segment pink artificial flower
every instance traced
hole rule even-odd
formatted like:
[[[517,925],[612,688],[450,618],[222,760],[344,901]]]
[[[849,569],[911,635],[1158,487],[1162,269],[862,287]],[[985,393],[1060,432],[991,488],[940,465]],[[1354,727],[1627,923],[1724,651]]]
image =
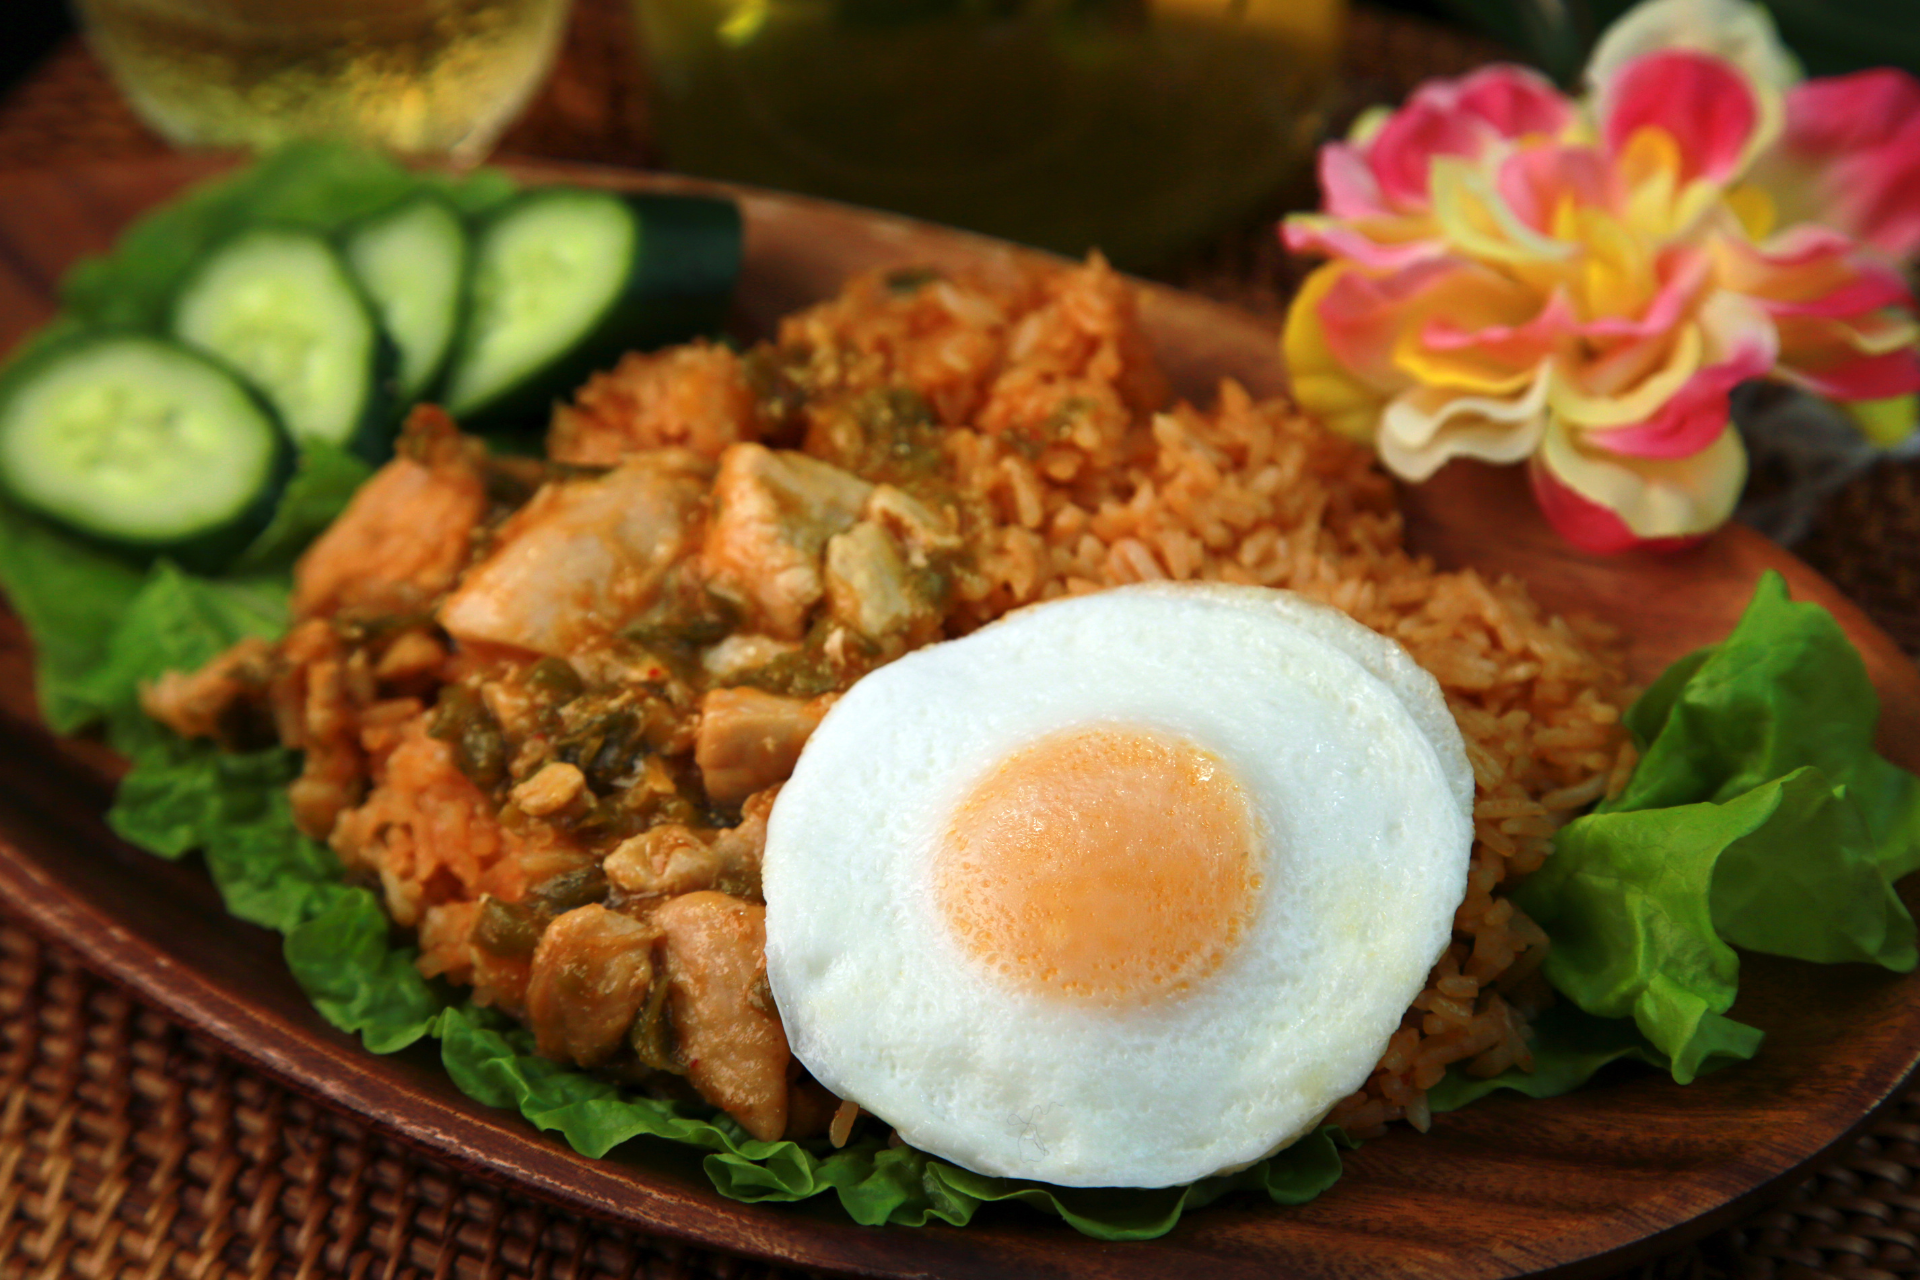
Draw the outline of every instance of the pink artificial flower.
[[[1878,69],[1804,82],[1786,96],[1787,125],[1781,148],[1784,169],[1811,185],[1812,216],[1853,238],[1865,242],[1896,261],[1911,261],[1920,251],[1920,82],[1899,69]]]
[[[1920,82],[1895,72],[1800,84],[1763,11],[1744,0],[1653,0],[1624,16],[1596,49],[1585,100],[1571,101],[1531,72],[1503,66],[1424,86],[1399,111],[1364,119],[1350,139],[1322,149],[1323,213],[1287,220],[1288,245],[1330,258],[1307,279],[1290,312],[1284,342],[1298,400],[1340,432],[1372,442],[1390,471],[1418,482],[1458,455],[1529,464],[1539,505],[1568,540],[1593,551],[1695,540],[1728,518],[1745,479],[1745,455],[1728,418],[1731,389],[1752,378],[1779,377],[1838,400],[1883,404],[1920,390],[1915,301],[1897,262],[1920,249]]]

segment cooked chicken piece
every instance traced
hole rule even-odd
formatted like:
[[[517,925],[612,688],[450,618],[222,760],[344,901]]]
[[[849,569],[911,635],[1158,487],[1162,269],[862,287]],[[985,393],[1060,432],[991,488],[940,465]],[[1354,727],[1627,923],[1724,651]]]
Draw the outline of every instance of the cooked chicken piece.
[[[711,465],[684,451],[663,451],[634,457],[602,477],[551,482],[501,528],[492,552],[474,566],[440,608],[439,621],[456,639],[504,644],[558,656],[575,655],[614,633],[649,607],[669,570],[699,542]]]
[[[773,695],[748,687],[712,689],[703,696],[694,754],[709,798],[718,805],[732,805],[788,777],[806,741],[834,701],[833,695],[802,699]]]
[[[734,444],[723,454],[714,485],[715,514],[701,554],[710,589],[747,609],[749,626],[779,639],[798,640],[805,634],[808,612],[823,595],[819,561],[829,538],[851,526],[874,486],[858,477],[803,454],[771,451],[757,444]]]
[[[912,578],[903,552],[893,536],[873,521],[863,521],[828,541],[825,562],[825,586],[831,617],[873,641],[905,640],[907,648],[927,641],[938,633],[941,613]]]
[[[712,841],[720,869],[719,886],[737,884],[744,887],[728,890],[738,896],[748,896],[758,899],[760,895],[760,872],[767,836],[767,821],[781,787],[774,785],[752,795],[743,803],[741,821],[736,826],[719,831]]]
[[[570,763],[555,761],[547,764],[531,777],[515,786],[510,794],[513,802],[521,811],[532,817],[543,818],[566,811],[586,794],[586,779],[580,768]]]
[[[646,1003],[653,977],[652,950],[661,930],[598,904],[587,904],[562,914],[546,927],[534,952],[526,995],[526,1009],[541,1055],[589,1068],[605,1064],[620,1051]]]
[[[755,1137],[774,1140],[784,1132],[788,1108],[788,1044],[765,984],[765,909],[718,892],[695,892],[672,898],[654,910],[648,920],[664,933],[669,1008],[679,1061],[702,1096],[727,1112]]]
[[[140,703],[145,713],[187,738],[212,738],[227,750],[252,750],[274,742],[274,730],[263,703],[275,666],[274,646],[262,638],[248,636],[192,674],[167,670],[156,682],[140,689]]]
[[[669,896],[714,887],[719,874],[719,859],[713,848],[688,826],[669,822],[622,841],[608,856],[603,867],[611,883],[630,893],[645,896]]]
[[[578,393],[573,404],[556,408],[548,438],[548,456],[556,462],[612,466],[631,453],[680,445],[708,459],[717,459],[726,447],[738,441],[756,439],[760,433],[755,410],[756,398],[739,356],[726,346],[698,343],[654,353],[630,352],[611,371],[595,374]]]
[[[391,641],[381,655],[375,667],[375,675],[384,684],[402,684],[433,680],[439,673],[448,656],[445,647],[424,627],[407,629]]]
[[[749,634],[733,634],[704,651],[701,657],[702,666],[710,680],[716,683],[730,682],[747,672],[767,665],[777,659],[796,652],[800,647],[796,642],[776,640],[771,637]]]
[[[361,486],[340,516],[314,541],[295,566],[293,608],[296,618],[332,615],[342,610],[389,616],[418,614],[451,585],[468,558],[471,534],[488,508],[487,489],[470,452],[442,412],[422,405],[409,420],[403,451]]]
[[[716,832],[698,832],[680,824],[663,824],[622,842],[605,860],[604,871],[610,882],[629,893],[644,896],[668,896],[715,888],[739,897],[758,898],[760,893],[760,868],[765,846],[767,817],[779,788],[773,786],[746,800],[739,825]]]
[[[337,631],[324,619],[315,618],[296,624],[280,642],[281,666],[271,685],[270,698],[281,743],[304,752],[302,775],[288,789],[295,819],[302,832],[316,839],[327,839],[339,814],[357,804],[366,787],[366,759],[360,746],[360,709],[348,668],[351,656]]]
[[[878,523],[894,535],[907,548],[912,564],[922,565],[931,553],[956,551],[963,545],[950,514],[937,511],[895,486],[881,484],[870,496],[862,512],[862,519]]]

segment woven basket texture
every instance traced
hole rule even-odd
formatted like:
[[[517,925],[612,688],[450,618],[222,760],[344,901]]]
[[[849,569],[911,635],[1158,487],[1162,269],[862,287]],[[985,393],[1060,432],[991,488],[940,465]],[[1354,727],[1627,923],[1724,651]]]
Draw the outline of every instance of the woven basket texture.
[[[268,1081],[81,967],[65,949],[44,944],[15,922],[0,916],[0,1215],[0,1277],[28,1279],[266,1280],[270,1277],[348,1277],[354,1280],[784,1280],[805,1274],[715,1255],[578,1218],[454,1173]]]
[[[352,1280],[788,1280],[806,1273],[727,1257],[571,1215],[416,1155],[354,1119],[294,1095],[90,972],[68,951],[0,911],[0,1280],[207,1280],[348,1277]],[[1920,1275],[1920,1093],[1908,1095],[1768,1211],[1627,1275],[1639,1280],[1885,1279]],[[643,80],[630,22],[618,0],[578,0],[557,75],[501,145],[499,154],[638,167],[652,160]],[[1920,464],[1885,462],[1846,487],[1798,551],[1856,599],[1910,653],[1920,652]],[[0,171],[163,154],[166,147],[131,115],[91,56],[75,41],[0,102]],[[1345,112],[1401,97],[1423,77],[1460,73],[1499,52],[1452,29],[1359,8],[1353,16],[1344,79]],[[1270,316],[1279,314],[1299,276],[1263,218],[1158,273],[1164,279]]]

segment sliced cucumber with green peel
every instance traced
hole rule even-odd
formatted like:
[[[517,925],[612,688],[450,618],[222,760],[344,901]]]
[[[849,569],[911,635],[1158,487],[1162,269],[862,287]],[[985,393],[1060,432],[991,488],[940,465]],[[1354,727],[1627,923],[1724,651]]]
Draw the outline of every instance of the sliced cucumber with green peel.
[[[89,539],[148,557],[165,553],[193,568],[218,567],[266,525],[291,469],[291,444],[264,400],[225,367],[178,344],[145,334],[93,333],[49,346],[15,365],[0,383],[0,486],[20,504]]]
[[[173,335],[230,365],[259,388],[293,437],[321,439],[378,461],[389,448],[397,412],[391,389],[395,352],[348,267],[326,239],[315,233],[291,228],[256,227],[237,234],[210,253],[183,285],[172,306]]]
[[[402,401],[420,400],[439,378],[458,332],[467,274],[468,238],[462,219],[444,199],[430,193],[417,196],[349,228],[341,241],[347,261],[372,303],[383,327],[398,349],[397,390]]]
[[[610,363],[626,350],[672,344],[718,328],[725,318],[740,265],[741,239],[739,211],[731,201],[676,195],[624,195],[587,189],[545,188],[527,191],[494,211],[475,231],[467,324],[441,392],[448,411],[464,421],[500,420],[545,414],[555,399],[571,394],[589,373]]]

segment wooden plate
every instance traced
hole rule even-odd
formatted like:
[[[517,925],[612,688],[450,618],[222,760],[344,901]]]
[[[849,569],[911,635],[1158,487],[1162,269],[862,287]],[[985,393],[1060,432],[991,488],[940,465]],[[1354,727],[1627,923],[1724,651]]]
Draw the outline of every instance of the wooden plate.
[[[99,818],[109,800],[113,763],[95,748],[55,742],[33,718],[28,657],[16,625],[0,644],[0,894],[96,966],[275,1077],[363,1117],[447,1162],[583,1211],[719,1248],[810,1266],[879,1275],[1141,1277],[1475,1277],[1607,1274],[1742,1217],[1793,1172],[1850,1135],[1899,1089],[1920,1056],[1920,982],[1860,966],[1813,966],[1749,956],[1735,1014],[1768,1032],[1760,1058],[1682,1089],[1648,1073],[1616,1073],[1571,1096],[1542,1102],[1500,1096],[1436,1121],[1429,1136],[1398,1130],[1352,1156],[1348,1176],[1312,1205],[1287,1210],[1241,1198],[1189,1215],[1168,1238],[1144,1244],[1098,1244],[1023,1208],[989,1207],[970,1229],[861,1229],[827,1205],[749,1207],[718,1198],[687,1151],[641,1140],[605,1161],[584,1160],[511,1115],[481,1107],[457,1093],[426,1050],[378,1059],[322,1022],[286,975],[275,936],[227,918],[199,868],[151,859],[113,838]],[[1458,466],[1408,497],[1413,539],[1443,562],[1520,575],[1550,608],[1595,611],[1631,632],[1636,672],[1647,678],[1680,653],[1724,635],[1764,567],[1782,570],[1796,595],[1827,604],[1859,644],[1885,699],[1882,748],[1909,768],[1920,766],[1920,674],[1854,607],[1787,553],[1737,528],[1684,555],[1593,560],[1562,549],[1540,523],[1512,473]],[[0,177],[0,349],[51,313],[54,283],[77,255],[104,250],[129,218],[217,164],[179,158]],[[988,241],[822,203],[748,193],[744,319],[763,332],[779,314],[831,292],[850,271],[887,263],[961,264],[1007,250]],[[1272,332],[1244,315],[1169,290],[1148,291],[1144,317],[1182,391],[1203,397],[1226,374],[1268,393],[1280,385]],[[538,174],[623,186],[672,184],[628,174],[553,169]]]

